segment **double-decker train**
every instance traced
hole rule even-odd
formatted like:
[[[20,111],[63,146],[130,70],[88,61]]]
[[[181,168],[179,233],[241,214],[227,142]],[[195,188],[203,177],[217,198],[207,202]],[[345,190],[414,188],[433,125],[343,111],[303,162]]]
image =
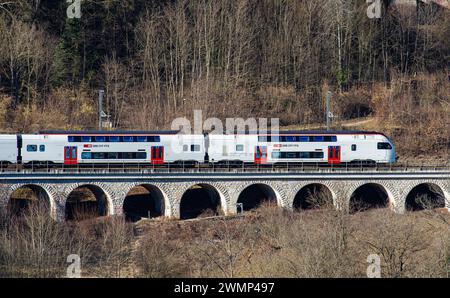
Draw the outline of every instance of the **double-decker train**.
[[[0,164],[46,165],[119,164],[147,164],[160,165],[176,163],[191,164],[214,164],[218,163],[243,164],[309,163],[335,165],[346,163],[392,163],[396,161],[394,144],[383,133],[364,131],[288,131],[275,134],[268,133],[222,134],[181,134],[177,131],[45,131],[35,134],[0,135]]]

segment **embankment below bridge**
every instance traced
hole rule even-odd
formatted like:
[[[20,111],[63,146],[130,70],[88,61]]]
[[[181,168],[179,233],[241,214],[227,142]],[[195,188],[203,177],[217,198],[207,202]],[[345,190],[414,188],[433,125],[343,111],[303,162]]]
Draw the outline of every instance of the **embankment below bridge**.
[[[142,221],[134,224],[125,222],[121,217],[117,216],[78,223],[57,223],[36,215],[21,222],[10,222],[2,217],[0,228],[0,277],[65,277],[67,267],[66,258],[68,254],[76,252],[82,259],[82,276],[87,277],[366,277],[367,257],[376,254],[381,259],[381,277],[448,277],[450,241],[450,216],[434,211],[410,212],[400,215],[386,209],[379,209],[351,214],[328,209],[293,212],[287,212],[270,205],[264,205],[256,211],[243,216],[226,219],[186,221]],[[41,229],[49,233],[38,233]]]

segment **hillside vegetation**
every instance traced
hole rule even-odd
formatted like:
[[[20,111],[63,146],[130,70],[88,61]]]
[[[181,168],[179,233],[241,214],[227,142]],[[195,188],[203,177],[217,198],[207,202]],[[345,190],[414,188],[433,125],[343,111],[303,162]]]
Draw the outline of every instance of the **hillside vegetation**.
[[[450,52],[450,10],[422,3],[418,8],[392,5],[384,7],[381,19],[367,18],[367,3],[359,0],[324,0],[304,1],[254,0],[154,1],[134,0],[82,1],[82,16],[79,20],[66,18],[66,1],[17,0],[0,2],[0,130],[7,132],[34,132],[40,129],[93,129],[97,127],[97,94],[100,87],[106,90],[105,112],[111,116],[113,129],[167,129],[175,118],[184,115],[191,117],[194,109],[202,109],[204,117],[268,117],[278,117],[282,126],[292,127],[323,123],[325,94],[329,89],[333,91],[334,128],[338,128],[349,119],[368,117],[374,120],[355,128],[380,130],[392,136],[403,157],[422,155],[448,160],[450,96],[449,80]]]
[[[380,258],[382,277],[449,277],[450,255],[450,219],[448,214],[427,211],[398,215],[387,209],[378,209],[351,215],[330,209],[296,212],[284,211],[275,206],[266,205],[254,213],[236,219],[189,222],[153,221],[138,224],[140,234],[133,233],[133,226],[118,216],[93,222],[67,223],[56,223],[45,214],[34,211],[19,219],[12,220],[0,215],[0,277],[65,277],[69,265],[66,261],[68,254],[78,254],[81,258],[81,274],[85,277],[367,277],[368,255],[377,254]]]

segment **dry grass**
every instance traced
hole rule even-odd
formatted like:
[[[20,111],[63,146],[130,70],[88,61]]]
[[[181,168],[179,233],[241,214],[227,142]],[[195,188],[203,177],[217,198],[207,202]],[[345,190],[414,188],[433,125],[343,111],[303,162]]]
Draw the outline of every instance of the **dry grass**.
[[[150,251],[154,251],[154,246],[166,245],[170,254],[161,255],[166,268],[179,268],[172,276],[197,277],[364,277],[368,266],[367,257],[371,254],[378,254],[382,262],[382,277],[444,277],[448,276],[450,235],[448,227],[449,215],[438,215],[430,211],[398,215],[387,209],[377,209],[352,215],[332,210],[309,211],[296,213],[286,212],[278,208],[264,206],[252,215],[239,219],[201,222],[192,222],[188,224],[168,223],[150,228],[141,248],[151,245]],[[139,265],[144,275],[148,267]],[[169,273],[163,270],[160,276],[165,276]],[[150,276],[159,276],[152,270]]]
[[[54,222],[43,211],[35,210],[20,217],[10,218],[3,213],[0,217],[0,271],[2,277],[64,277],[67,266],[66,259],[69,254],[80,254],[82,261],[82,275],[93,277],[365,277],[368,264],[366,260],[369,254],[377,254],[381,257],[382,277],[448,277],[450,261],[450,215],[433,211],[413,212],[402,215],[395,214],[388,209],[376,209],[351,215],[331,208],[298,212],[285,211],[271,204],[264,204],[254,212],[249,212],[246,216],[229,219],[203,220],[189,222],[169,221],[154,221],[136,224],[142,231],[136,237],[132,226],[121,217],[106,218],[76,223],[59,224]]]

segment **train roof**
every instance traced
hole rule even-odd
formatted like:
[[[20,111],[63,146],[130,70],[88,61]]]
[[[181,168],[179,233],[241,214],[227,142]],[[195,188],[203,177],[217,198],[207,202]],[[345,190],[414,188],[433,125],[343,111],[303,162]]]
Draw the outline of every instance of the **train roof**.
[[[337,130],[333,131],[321,130],[302,130],[304,131],[298,130],[294,130],[296,131],[280,131],[280,134],[382,134],[382,133],[374,131],[350,130]]]
[[[369,135],[385,135],[384,133],[373,131],[351,130],[329,130],[331,131],[323,130],[297,130],[285,131],[281,130],[277,133],[273,133],[273,132],[269,130],[265,132],[239,132],[236,134],[253,134],[270,135],[277,134],[275,135],[299,134],[306,135],[304,134],[319,135],[341,135],[355,134],[362,135],[360,134]]]
[[[46,130],[44,131],[39,131],[38,135],[39,134],[52,135],[173,135],[179,133],[179,131],[175,130],[148,131],[102,131],[98,130],[84,131],[66,131],[50,130]]]
[[[384,133],[373,131],[351,130],[329,130],[331,131],[323,130],[294,130],[286,131],[280,130],[279,132],[275,133],[269,130],[265,132],[259,131],[255,131],[239,132],[228,134],[229,135],[298,135],[382,135],[387,137]],[[118,130],[116,131],[102,131],[98,130],[82,131],[73,131],[51,130],[45,130],[43,131],[39,131],[38,134],[51,135],[174,135],[180,133],[180,130],[171,130],[149,131],[129,131],[131,130],[123,131]]]

